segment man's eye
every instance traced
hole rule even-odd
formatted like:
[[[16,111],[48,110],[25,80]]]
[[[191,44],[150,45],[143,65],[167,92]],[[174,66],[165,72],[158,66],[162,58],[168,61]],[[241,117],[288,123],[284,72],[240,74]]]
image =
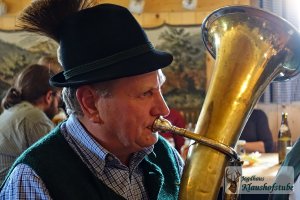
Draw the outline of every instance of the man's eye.
[[[153,92],[151,91],[146,91],[148,92],[144,92],[143,95],[144,96],[152,96],[153,94]]]

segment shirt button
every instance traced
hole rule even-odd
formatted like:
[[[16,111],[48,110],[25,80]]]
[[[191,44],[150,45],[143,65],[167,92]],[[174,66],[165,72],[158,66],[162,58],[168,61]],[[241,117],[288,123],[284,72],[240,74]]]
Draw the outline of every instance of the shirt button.
[[[113,157],[112,156],[108,156],[108,161],[113,161]]]

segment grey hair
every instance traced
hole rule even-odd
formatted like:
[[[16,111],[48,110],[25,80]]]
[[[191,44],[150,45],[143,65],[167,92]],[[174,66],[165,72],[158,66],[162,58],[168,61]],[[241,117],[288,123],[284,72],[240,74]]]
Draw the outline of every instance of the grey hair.
[[[76,94],[77,88],[69,87],[65,87],[62,91],[62,99],[65,104],[66,113],[69,115],[73,114],[74,115],[80,117],[84,116],[83,115],[83,112],[79,103],[76,97]],[[107,97],[111,96],[111,93],[106,83],[98,83],[96,84],[95,84],[90,85],[95,89],[97,94],[102,97]]]
[[[79,103],[76,97],[76,94],[77,88],[69,87],[64,87],[62,91],[62,99],[65,104],[66,113],[69,115],[74,114],[76,116],[83,116],[83,113]]]

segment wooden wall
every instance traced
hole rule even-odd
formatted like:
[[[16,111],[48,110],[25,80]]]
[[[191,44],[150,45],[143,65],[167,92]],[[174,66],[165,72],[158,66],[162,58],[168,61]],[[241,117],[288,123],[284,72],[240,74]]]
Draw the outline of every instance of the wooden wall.
[[[293,144],[299,137],[300,139],[300,125],[299,120],[300,106],[300,102],[292,102],[294,103],[286,104],[287,105],[281,104],[257,104],[257,107],[265,112],[268,118],[268,121],[270,129],[272,133],[274,142],[277,142],[278,138],[278,132],[280,127],[281,121],[281,113],[283,112],[287,112],[288,114],[288,121],[289,127],[291,130]]]
[[[165,23],[175,25],[189,25],[200,24],[207,15],[214,10],[221,7],[228,5],[251,5],[256,6],[258,5],[257,0],[198,0],[197,9],[193,11],[187,10],[182,7],[182,0],[144,0],[146,1],[143,14],[138,15],[134,15],[143,27],[154,27],[159,26]],[[24,8],[32,2],[32,0],[3,0],[7,5],[8,9],[8,13],[0,17],[0,29],[11,30],[18,29],[15,25],[16,21],[16,17],[22,10]],[[129,0],[96,0],[100,3],[113,3],[121,5],[127,7],[129,4]]]

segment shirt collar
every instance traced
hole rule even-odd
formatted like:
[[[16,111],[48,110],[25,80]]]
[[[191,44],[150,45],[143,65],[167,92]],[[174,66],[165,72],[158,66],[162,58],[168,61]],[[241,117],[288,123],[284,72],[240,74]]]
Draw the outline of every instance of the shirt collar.
[[[79,121],[74,115],[70,115],[68,119],[65,124],[66,131],[74,143],[74,146],[77,147],[77,153],[81,153],[80,157],[86,161],[84,162],[89,162],[92,158],[94,163],[100,163],[96,166],[92,165],[95,170],[99,172],[103,171],[105,165],[120,165],[120,161],[112,154],[99,144],[85,129]],[[131,167],[135,168],[144,158],[147,154],[148,155],[153,152],[154,144],[140,151],[135,153],[134,154],[131,159]]]

